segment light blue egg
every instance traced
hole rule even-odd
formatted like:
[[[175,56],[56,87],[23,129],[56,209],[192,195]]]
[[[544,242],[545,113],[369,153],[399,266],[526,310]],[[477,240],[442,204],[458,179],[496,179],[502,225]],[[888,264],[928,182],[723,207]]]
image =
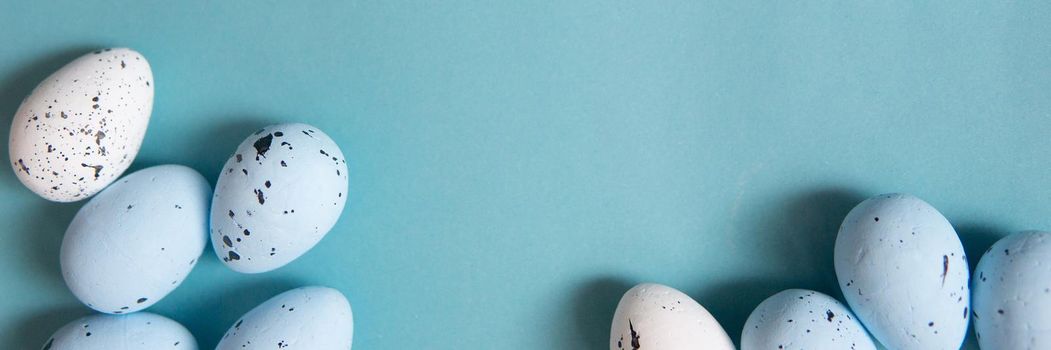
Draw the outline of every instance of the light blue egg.
[[[966,334],[969,318],[968,264],[959,238],[950,223],[933,207],[919,198],[905,194],[885,194],[863,201],[849,213],[842,224],[835,244],[834,261],[839,284],[850,307],[873,336],[881,343],[892,349],[959,349]]]
[[[351,349],[353,338],[353,314],[350,303],[341,292],[335,289],[321,286],[308,286],[290,290],[275,296],[249,311],[236,321],[225,333],[215,350],[267,349]]]
[[[162,165],[141,170],[123,177],[91,199],[77,214],[67,229],[60,251],[62,273],[67,285],[76,297],[88,306],[101,312],[116,314],[129,313],[144,309],[157,302],[177,287],[191,271],[202,253],[207,241],[207,218],[211,188],[207,181],[193,169],[177,165]]]
[[[814,291],[798,289],[789,289],[776,294],[763,301],[751,314],[746,321],[741,340],[741,350],[752,350],[777,349],[781,350],[802,349],[836,349],[875,350],[876,346],[867,332],[849,309],[837,300],[827,295]]]
[[[977,267],[972,280],[973,315],[976,333],[980,347],[987,350],[1004,349],[1051,349],[1051,232],[1028,231],[1010,235],[1001,239],[984,253]]]
[[[272,270],[289,263],[305,253],[318,243],[336,223],[348,197],[348,174],[346,160],[336,143],[317,128],[306,124],[282,124],[265,127],[244,140],[225,164],[216,186],[211,213],[211,239],[215,252],[225,265],[238,272],[258,273]]]
[[[48,350],[194,350],[199,349],[195,339],[187,329],[177,322],[162,316],[146,312],[129,315],[108,315],[98,314],[86,316],[71,322],[59,329],[46,342],[41,349]]]

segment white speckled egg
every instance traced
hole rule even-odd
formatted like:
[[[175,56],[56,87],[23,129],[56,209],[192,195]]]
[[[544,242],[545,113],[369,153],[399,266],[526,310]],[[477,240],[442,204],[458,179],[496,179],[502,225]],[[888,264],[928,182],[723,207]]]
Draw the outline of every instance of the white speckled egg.
[[[95,51],[83,56],[66,65],[41,82],[22,103],[13,118],[9,142],[10,160],[19,180],[32,191],[49,200],[61,202],[72,202],[92,196],[110,184],[126,170],[136,156],[146,131],[153,104],[153,77],[149,64],[141,54],[130,49],[118,48]]]
[[[1028,231],[1010,235],[1001,239],[985,252],[976,268],[973,283],[973,314],[976,333],[980,347],[987,350],[1004,349],[1051,349],[1051,232]]]
[[[215,350],[238,350],[248,348],[269,348],[290,350],[335,349],[351,349],[353,334],[353,318],[351,306],[342,293],[332,288],[313,286],[294,289],[275,296],[251,310],[243,316],[228,330],[219,343]]]
[[[969,269],[962,245],[952,226],[935,208],[918,198],[905,194],[885,194],[864,201],[851,210],[840,227],[834,250],[834,264],[839,283],[849,306],[873,336],[881,343],[892,349],[958,349],[964,339],[968,324],[969,291],[968,287]]]
[[[723,349],[734,349],[732,341],[720,325],[706,309],[687,295],[673,288],[657,284],[648,283],[637,285],[626,292],[617,306],[611,327],[610,350],[651,349],[673,350],[698,349],[718,350]]]
[[[337,222],[348,196],[348,178],[346,162],[338,146],[317,128],[304,124],[282,124],[264,127],[244,141],[226,163],[216,186],[211,213],[211,241],[216,254],[232,270],[247,273],[260,273],[281,267],[301,256],[318,243]]]
[[[846,306],[830,296],[810,290],[790,289],[776,294],[766,299],[754,310],[746,321],[741,340],[741,350],[786,349],[834,349],[875,350],[876,346],[864,328]]]
[[[106,315],[98,314],[86,316],[69,323],[56,331],[44,345],[42,350],[194,350],[198,349],[196,341],[190,332],[177,322],[162,316],[146,312],[127,315]]]
[[[177,287],[191,270],[202,253],[207,241],[207,217],[211,190],[209,184],[199,173],[185,166],[173,165],[161,165],[137,171],[121,179],[97,195],[81,208],[68,228],[62,243],[60,255],[63,276],[72,293],[88,306],[101,312],[117,314],[133,312],[144,309],[155,303]]]

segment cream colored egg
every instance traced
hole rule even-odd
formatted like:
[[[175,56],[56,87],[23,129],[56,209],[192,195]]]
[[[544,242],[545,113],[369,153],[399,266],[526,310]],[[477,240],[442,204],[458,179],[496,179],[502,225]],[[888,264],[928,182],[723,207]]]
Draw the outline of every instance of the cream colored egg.
[[[722,327],[706,309],[687,295],[673,288],[657,284],[648,283],[638,285],[627,291],[618,304],[611,327],[610,350],[656,349],[665,350],[686,350],[700,349],[715,350],[734,349],[733,343]]]
[[[69,63],[42,81],[22,103],[13,118],[9,141],[10,161],[18,179],[28,188],[45,199],[61,202],[72,202],[90,197],[100,191],[120,176],[134,160],[145,135],[153,104],[154,93],[152,72],[149,64],[140,53],[125,48],[101,50],[89,53]]]

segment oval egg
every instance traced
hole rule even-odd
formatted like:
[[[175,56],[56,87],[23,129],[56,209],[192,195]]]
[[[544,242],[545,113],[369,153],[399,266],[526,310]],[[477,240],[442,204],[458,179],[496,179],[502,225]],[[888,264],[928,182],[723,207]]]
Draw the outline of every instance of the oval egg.
[[[226,332],[215,350],[238,350],[255,346],[272,347],[276,349],[351,349],[353,334],[353,318],[351,306],[342,293],[332,288],[312,286],[294,289],[275,296],[246,313]]]
[[[975,271],[972,288],[974,327],[981,349],[1051,349],[1051,232],[1028,231],[1010,235],[1001,239],[984,253]]]
[[[617,306],[611,327],[610,350],[651,349],[675,350],[696,349],[707,349],[711,350],[734,349],[733,343],[722,327],[706,309],[687,295],[673,288],[657,284],[648,283],[637,285],[626,292]]]
[[[107,315],[97,314],[83,317],[67,324],[55,332],[41,349],[49,350],[197,350],[197,344],[191,333],[179,323],[165,317],[146,312],[129,315]]]
[[[950,223],[932,206],[916,197],[905,194],[889,194],[878,196],[864,201],[851,210],[843,222],[835,242],[834,259],[836,275],[847,303],[872,335],[881,343],[892,349],[958,349],[963,341],[968,324],[969,291],[968,287],[969,267],[959,238]]]
[[[209,205],[210,186],[200,174],[187,167],[176,165],[161,165],[137,171],[119,180],[93,198],[79,210],[66,232],[60,251],[61,266],[64,279],[75,296],[90,307],[101,312],[117,314],[133,312],[146,308],[160,300],[179,285],[195,265],[207,242],[207,217]]]
[[[302,124],[280,124],[263,128],[244,141],[225,164],[216,186],[211,213],[211,240],[216,254],[232,270],[247,273],[258,273],[272,270],[287,264],[305,253],[319,242],[335,224],[343,209],[348,196],[348,178],[346,162],[340,149],[329,137],[313,126]]]
[[[140,53],[125,48],[95,51],[74,60],[43,80],[22,103],[13,118],[9,141],[10,160],[19,180],[33,192],[51,201],[72,202],[92,196],[110,184],[124,172],[135,158],[145,134],[153,105],[153,77],[149,64]]]
[[[827,295],[810,290],[790,289],[776,294],[763,301],[751,314],[746,321],[741,340],[741,350],[780,349],[836,349],[877,350],[876,346],[864,328],[847,308],[837,300]]]

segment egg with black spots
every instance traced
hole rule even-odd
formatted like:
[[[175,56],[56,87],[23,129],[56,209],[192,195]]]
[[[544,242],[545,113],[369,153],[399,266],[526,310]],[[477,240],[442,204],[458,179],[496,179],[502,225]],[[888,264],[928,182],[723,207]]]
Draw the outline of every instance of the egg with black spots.
[[[609,346],[611,350],[659,349],[668,350],[706,349],[713,350],[734,350],[733,343],[723,328],[705,308],[687,295],[671,287],[650,283],[644,283],[629,289],[618,303],[612,322]]]
[[[842,223],[835,243],[834,254],[834,266],[840,287],[849,306],[869,332],[881,343],[892,349],[959,349],[964,339],[969,321],[966,312],[970,304],[969,268],[960,239],[948,220],[927,202],[909,194],[885,194],[864,201],[851,210]]]
[[[60,249],[60,260],[63,277],[68,287],[79,300],[97,311],[113,314],[126,314],[144,309],[159,301],[178,286],[190,272],[202,254],[207,241],[207,222],[211,189],[204,177],[191,168],[178,165],[160,165],[137,171],[122,178],[98,194],[79,210],[67,230]]]
[[[154,96],[153,77],[149,63],[140,53],[126,48],[115,48],[96,51],[77,58],[43,80],[20,105],[13,119],[9,139],[9,152],[11,164],[19,180],[33,192],[46,199],[59,202],[73,202],[93,196],[122,175],[135,158],[143,140],[151,114]]]
[[[972,277],[973,316],[975,331],[980,347],[988,350],[1005,349],[1051,349],[1051,232],[1027,231],[1006,236],[991,246],[982,256]]]
[[[194,337],[186,328],[177,322],[162,316],[146,312],[141,312],[130,315],[112,315],[96,314],[83,317],[67,324],[55,332],[42,346],[42,350],[197,350],[198,346]]]
[[[249,311],[236,321],[224,335],[215,350],[238,350],[248,348],[269,348],[291,350],[335,349],[351,349],[353,337],[353,316],[350,304],[341,292],[332,288],[316,286],[309,286],[290,290],[275,296]]]
[[[827,295],[815,291],[798,289],[790,289],[778,293],[768,298],[758,305],[745,322],[741,340],[741,350],[780,349],[778,350],[827,349],[876,350],[877,347],[862,325],[848,308],[837,300]]]
[[[225,164],[216,185],[211,212],[211,240],[215,253],[225,265],[236,271],[246,273],[261,273],[284,266],[304,254],[318,243],[336,223],[349,196],[347,163],[340,149],[332,139],[316,127],[304,124],[279,124],[265,127],[251,135],[241,143]]]

